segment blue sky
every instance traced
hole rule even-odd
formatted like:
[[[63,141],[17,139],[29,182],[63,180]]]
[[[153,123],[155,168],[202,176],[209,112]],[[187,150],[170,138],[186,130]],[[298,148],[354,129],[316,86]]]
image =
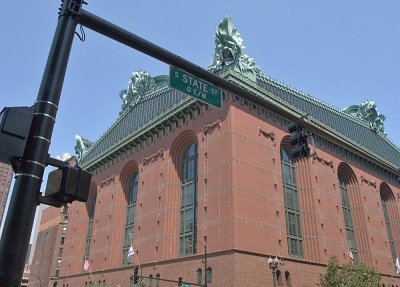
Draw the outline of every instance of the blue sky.
[[[248,56],[253,57],[264,74],[337,108],[343,108],[370,99],[375,100],[378,110],[386,116],[385,128],[389,138],[400,147],[400,136],[398,129],[400,118],[398,103],[400,76],[400,2],[396,0],[379,1],[363,0],[348,1],[344,0],[328,1],[306,0],[259,0],[237,1],[231,0],[179,1],[175,0],[145,1],[126,0],[122,1],[89,0],[85,9],[158,45],[204,68],[211,63],[214,47],[214,35],[216,27],[226,15],[230,15],[244,42]],[[75,133],[92,141],[99,138],[116,119],[121,107],[119,91],[126,88],[131,72],[142,69],[154,76],[169,73],[167,65],[86,29],[86,41],[82,43],[75,37],[63,89],[49,153],[54,157],[65,152],[74,153]],[[59,1],[5,1],[0,28],[0,106],[30,106],[35,101],[56,25]]]

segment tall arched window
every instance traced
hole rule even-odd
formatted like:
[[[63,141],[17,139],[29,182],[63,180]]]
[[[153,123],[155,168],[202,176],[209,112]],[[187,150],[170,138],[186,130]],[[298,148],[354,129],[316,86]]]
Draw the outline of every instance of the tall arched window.
[[[344,174],[339,171],[339,177],[338,175],[339,182],[340,194],[342,203],[342,207],[347,238],[349,250],[352,254],[354,258],[354,262],[358,263],[358,251],[356,241],[355,233],[355,229],[353,223],[352,215],[351,206],[348,193],[349,185],[349,180]]]
[[[138,173],[134,172],[130,178],[128,182],[126,191],[127,205],[126,218],[124,238],[123,253],[123,264],[128,264],[131,262],[128,258],[128,254],[130,247],[132,243],[134,230],[135,214],[138,186]]]
[[[394,262],[395,262],[397,255],[396,251],[394,238],[393,234],[392,223],[393,218],[391,218],[390,207],[396,204],[395,202],[395,198],[390,188],[387,184],[381,184],[380,190],[380,194],[381,200],[386,226],[390,247],[392,258]]]
[[[292,257],[303,258],[304,254],[302,232],[301,224],[300,219],[300,210],[298,197],[298,193],[296,181],[296,172],[295,165],[291,157],[289,152],[285,149],[281,149],[281,155],[282,175],[283,181],[284,201],[285,209],[286,225],[288,248],[288,254]]]
[[[92,231],[94,219],[95,206],[96,204],[97,192],[93,192],[89,198],[87,205],[88,211],[89,222],[88,223],[87,234],[85,242],[85,252],[84,257],[87,258],[89,257],[90,246],[91,242],[92,235]]]
[[[160,274],[158,274],[160,273],[156,274],[156,282],[155,286],[158,287],[159,287],[160,279]]]
[[[197,164],[197,160],[198,156],[197,151],[197,144],[190,144],[184,151],[180,161],[181,173],[181,194],[180,217],[180,230],[179,251],[179,255],[187,255],[196,253],[197,232]]]

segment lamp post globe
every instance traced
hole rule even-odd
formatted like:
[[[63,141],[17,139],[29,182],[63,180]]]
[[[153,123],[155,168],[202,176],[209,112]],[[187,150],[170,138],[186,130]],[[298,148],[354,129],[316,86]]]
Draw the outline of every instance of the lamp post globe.
[[[273,286],[276,287],[277,285],[276,271],[278,267],[279,261],[280,261],[277,257],[273,258],[270,256],[267,262],[268,262],[269,267],[272,271],[273,279]]]

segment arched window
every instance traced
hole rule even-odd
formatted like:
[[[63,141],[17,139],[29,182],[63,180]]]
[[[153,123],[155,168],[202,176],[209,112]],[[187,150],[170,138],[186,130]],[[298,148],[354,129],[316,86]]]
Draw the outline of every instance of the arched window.
[[[197,160],[198,156],[197,151],[197,144],[190,144],[184,151],[180,164],[181,172],[180,176],[181,178],[181,188],[180,225],[179,255],[185,255],[196,253],[197,232]]]
[[[393,261],[394,263],[395,261],[397,256],[394,239],[392,225],[393,217],[392,219],[391,215],[393,216],[390,211],[391,207],[396,205],[395,200],[393,193],[388,185],[383,183],[380,188],[380,194],[383,211],[389,241],[391,253]]]
[[[87,205],[88,211],[89,222],[88,223],[87,234],[85,244],[85,252],[84,257],[87,258],[89,257],[90,246],[92,235],[92,231],[94,219],[95,206],[96,204],[97,192],[93,192],[89,198]]]
[[[358,251],[356,241],[355,233],[355,229],[353,223],[352,215],[351,206],[348,193],[349,187],[349,180],[345,174],[339,170],[338,174],[340,193],[342,203],[342,207],[347,238],[349,250],[348,251],[348,256],[353,257],[354,262],[358,263]]]
[[[134,285],[134,281],[133,277],[130,277],[130,285],[128,286],[133,287],[134,287],[135,283]]]
[[[302,231],[300,220],[300,210],[298,197],[298,193],[296,181],[296,172],[295,165],[291,157],[289,152],[285,149],[281,149],[281,155],[282,175],[283,181],[284,201],[285,209],[286,225],[288,248],[288,253],[290,257],[304,258]]]
[[[199,268],[197,271],[197,284],[201,284],[202,282],[202,269]]]
[[[148,282],[148,287],[153,287],[153,276],[154,275],[150,274]]]
[[[212,271],[211,267],[208,267],[206,271],[207,283],[212,283]]]
[[[160,274],[158,274],[160,273],[156,274],[156,285],[155,283],[156,287],[160,287],[159,286],[160,279],[159,281],[160,277]]]
[[[128,259],[128,253],[132,243],[134,230],[135,214],[138,186],[138,173],[134,172],[131,176],[127,184],[126,192],[127,204],[126,218],[125,229],[124,241],[123,250],[123,264],[129,264],[132,259]]]

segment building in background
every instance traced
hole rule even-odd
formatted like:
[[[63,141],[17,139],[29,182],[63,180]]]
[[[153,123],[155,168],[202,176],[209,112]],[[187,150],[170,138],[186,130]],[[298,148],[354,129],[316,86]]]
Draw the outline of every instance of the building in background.
[[[57,282],[56,280],[59,275],[60,267],[63,253],[65,237],[68,221],[68,207],[65,206],[60,208],[50,207],[42,209],[34,254],[29,272],[29,287],[52,286],[50,287],[57,286]]]
[[[0,163],[0,225],[2,224],[3,218],[5,215],[5,208],[11,184],[13,172],[11,165]]]
[[[395,262],[400,250],[399,176],[400,150],[386,137],[383,124],[384,116],[378,113],[374,102],[369,101],[340,110],[334,108],[265,76],[245,53],[241,37],[227,17],[217,28],[214,60],[209,70],[253,93],[258,100],[253,102],[239,94],[222,92],[222,109],[216,109],[171,88],[167,76],[152,77],[143,71],[133,73],[127,89],[121,92],[122,106],[119,117],[95,143],[78,136],[76,150],[80,165],[94,174],[87,203],[74,202],[70,207],[68,227],[62,257],[54,257],[56,249],[37,261],[54,262],[54,258],[61,258],[61,269],[52,283],[58,286],[134,286],[133,267],[140,266],[140,274],[146,277],[146,286],[173,286],[161,280],[178,280],[211,286],[271,286],[274,279],[278,286],[316,286],[330,256],[337,256],[340,264],[353,261],[377,268],[382,274],[382,283],[386,286],[400,286],[400,279],[395,272]],[[293,122],[306,128],[312,156],[296,159],[292,156],[288,125]],[[180,77],[188,92],[194,91],[202,100],[215,94],[210,86],[191,76],[179,71],[171,75]],[[43,239],[37,239],[44,251],[48,234],[59,234],[61,225],[55,221],[41,230]],[[279,258],[275,270],[269,269],[268,258]],[[128,257],[130,249],[134,249],[134,256]]]

